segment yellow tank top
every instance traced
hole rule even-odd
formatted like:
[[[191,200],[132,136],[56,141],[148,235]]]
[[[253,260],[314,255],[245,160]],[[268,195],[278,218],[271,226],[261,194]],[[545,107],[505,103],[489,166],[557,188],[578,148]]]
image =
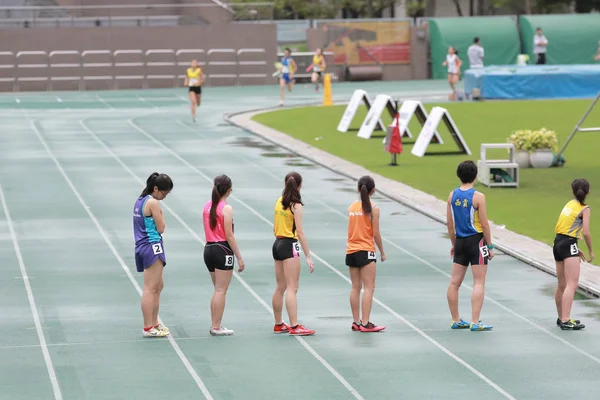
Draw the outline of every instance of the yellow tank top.
[[[297,233],[295,229],[295,225],[294,216],[291,210],[291,207],[285,210],[283,209],[282,198],[283,197],[279,197],[275,203],[274,212],[274,235],[277,237],[282,237],[298,239]]]
[[[590,206],[580,204],[578,200],[570,200],[563,208],[558,218],[555,228],[555,233],[564,235],[579,239],[582,239],[582,230],[583,226],[582,211]]]
[[[356,201],[349,206],[348,213],[348,236],[346,253],[349,254],[359,251],[363,251],[376,252],[373,234],[373,229],[371,215],[364,215],[361,201]],[[375,206],[371,203],[372,208]]]
[[[200,67],[199,67],[195,69],[191,68],[188,68],[187,71],[188,85],[191,86],[199,86],[200,82],[199,78],[200,76],[201,71],[202,71]]]
[[[313,69],[318,72],[319,71],[323,70],[322,65],[321,67],[322,61],[322,56],[314,55],[313,58],[313,65],[314,63]]]

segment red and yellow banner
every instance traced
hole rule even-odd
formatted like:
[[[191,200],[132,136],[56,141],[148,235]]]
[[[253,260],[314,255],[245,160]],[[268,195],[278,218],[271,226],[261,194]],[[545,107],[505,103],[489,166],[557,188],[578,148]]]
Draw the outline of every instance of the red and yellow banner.
[[[385,64],[410,64],[410,23],[405,21],[383,21],[381,22],[337,22],[327,23],[321,28],[327,31],[328,43],[326,50],[334,53],[333,63],[337,65],[362,65]]]

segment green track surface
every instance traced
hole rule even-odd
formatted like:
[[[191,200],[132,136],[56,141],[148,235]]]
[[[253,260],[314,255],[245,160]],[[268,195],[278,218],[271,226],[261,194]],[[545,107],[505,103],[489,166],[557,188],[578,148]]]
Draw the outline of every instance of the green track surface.
[[[574,399],[595,399],[600,371],[600,301],[578,297],[572,313],[588,325],[582,332],[563,332],[556,327],[553,297],[555,278],[503,254],[496,256],[489,269],[483,320],[494,325],[493,332],[452,331],[445,296],[451,266],[444,226],[378,195],[388,261],[378,266],[377,292],[371,320],[388,328],[380,335],[351,332],[348,273],[344,263],[347,206],[356,199],[355,183],[222,122],[222,113],[277,104],[277,87],[207,89],[197,124],[191,122],[184,91],[168,90],[0,95],[0,184],[8,206],[0,212],[0,305],[0,323],[6,330],[0,341],[0,400],[55,399],[13,243],[18,243],[62,399],[204,399],[203,393],[182,360],[182,355],[215,399],[396,399],[403,398],[564,399],[566,393]],[[274,287],[271,220],[273,203],[282,190],[283,176],[292,168],[304,175],[305,227],[317,270],[310,275],[303,260],[299,297],[300,321],[318,333],[301,341],[292,337],[272,335],[273,317],[268,309]],[[131,212],[144,180],[155,170],[172,175],[176,188],[163,204],[167,226],[164,241],[168,261],[160,313],[181,353],[177,354],[169,340],[141,339],[140,297],[128,274],[141,286],[143,277],[135,271]],[[225,172],[233,179],[236,234],[247,268],[229,287],[224,325],[235,330],[233,337],[210,337],[209,304],[213,286],[203,262],[201,207],[210,197],[212,185],[207,179]],[[460,298],[463,318],[470,318],[470,281],[467,277]],[[289,100],[297,104],[318,100],[314,93],[299,87]],[[396,84],[397,94],[428,90],[428,83],[408,85]],[[338,85],[336,99],[348,98],[357,85]],[[11,215],[15,234],[11,234],[5,212]],[[50,157],[55,156],[71,186]],[[386,87],[368,86],[370,94]]]

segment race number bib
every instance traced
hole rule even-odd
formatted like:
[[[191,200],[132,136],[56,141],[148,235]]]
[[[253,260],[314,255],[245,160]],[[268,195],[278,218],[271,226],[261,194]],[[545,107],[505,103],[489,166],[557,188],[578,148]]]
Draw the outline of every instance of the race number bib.
[[[154,243],[153,245],[152,243],[152,248],[154,255],[162,254],[163,253],[163,249],[161,243]]]
[[[298,242],[295,242],[294,241],[292,250],[294,257],[299,257],[300,253],[300,247]]]
[[[232,255],[226,255],[225,258],[225,266],[230,267],[234,265],[234,256]]]
[[[483,246],[479,248],[481,255],[484,258],[489,257],[489,251],[487,246]]]
[[[376,253],[374,252],[368,252],[368,260],[376,260]]]
[[[577,255],[579,254],[579,250],[576,243],[574,243],[570,245],[570,254],[573,255]]]
[[[189,81],[189,85],[192,86],[196,86],[199,82],[199,80],[195,78],[190,78]]]

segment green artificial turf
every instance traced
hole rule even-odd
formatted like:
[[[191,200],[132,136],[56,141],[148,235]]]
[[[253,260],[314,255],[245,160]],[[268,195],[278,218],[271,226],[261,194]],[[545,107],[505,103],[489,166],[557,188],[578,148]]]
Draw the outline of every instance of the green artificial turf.
[[[445,200],[452,189],[459,184],[455,174],[458,163],[469,158],[476,161],[480,158],[480,144],[485,143],[505,143],[508,137],[514,130],[547,128],[557,131],[560,147],[590,104],[589,100],[552,100],[541,101],[466,102],[462,103],[425,104],[428,111],[434,106],[438,105],[448,110],[470,149],[473,155],[427,155],[421,158],[414,156],[409,152],[420,130],[418,124],[413,120],[409,126],[415,138],[403,140],[404,151],[398,158],[399,165],[395,167],[389,166],[390,155],[384,151],[382,140],[384,133],[376,131],[370,140],[358,138],[356,134],[366,115],[366,107],[359,108],[348,132],[342,133],[335,130],[346,106],[311,107],[282,110],[256,115],[253,120],[278,130],[318,148],[362,166],[374,172],[401,182]],[[543,169],[521,169],[520,174],[520,188],[488,188],[480,184],[476,185],[477,189],[485,194],[488,201],[488,214],[492,221],[514,231],[552,245],[554,235],[553,229],[556,219],[564,204],[572,198],[570,184],[573,179],[583,177],[589,180],[592,188],[588,201],[592,209],[592,235],[600,240],[600,219],[594,218],[595,210],[600,210],[600,199],[594,190],[600,183],[600,132],[594,133],[578,133],[569,145],[564,155],[567,161],[563,167]],[[429,145],[428,152],[451,151],[458,149],[445,127],[440,126],[439,131],[445,143]],[[600,127],[600,106],[590,114],[584,125]],[[506,150],[496,150],[490,158],[506,158]],[[386,114],[382,119],[387,126],[392,120]]]

